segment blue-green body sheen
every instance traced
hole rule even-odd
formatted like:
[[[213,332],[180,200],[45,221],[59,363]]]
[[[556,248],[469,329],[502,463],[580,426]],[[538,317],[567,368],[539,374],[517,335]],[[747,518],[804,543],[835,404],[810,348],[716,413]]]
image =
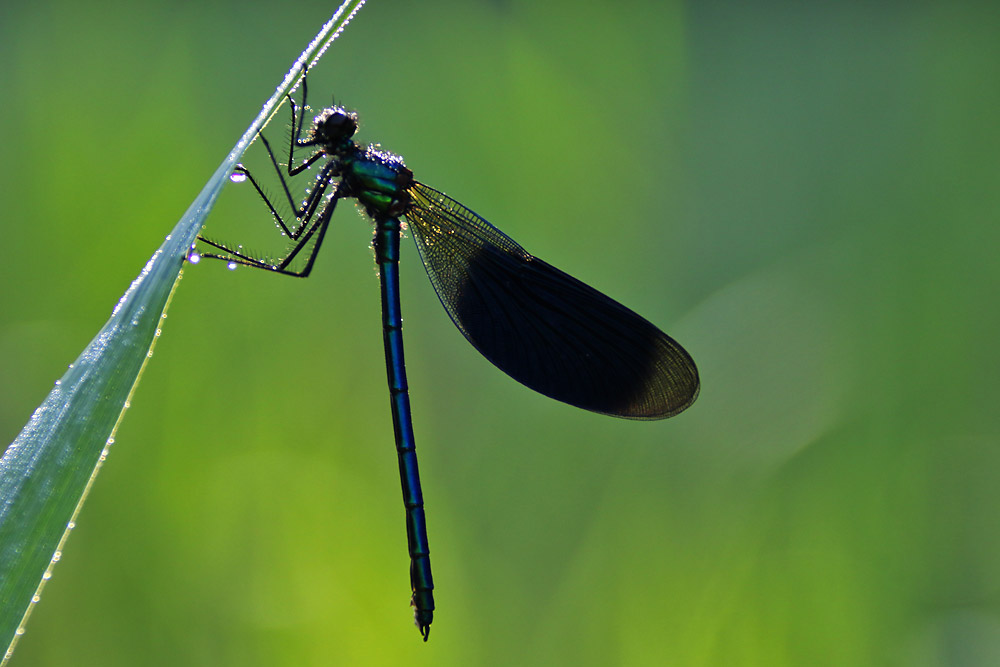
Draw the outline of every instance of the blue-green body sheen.
[[[343,186],[347,188],[346,196],[354,197],[363,205],[368,215],[377,221],[392,217],[403,215],[412,201],[406,189],[413,184],[413,174],[404,164],[402,158],[371,146],[364,149],[352,143],[351,148],[341,153],[341,175]]]

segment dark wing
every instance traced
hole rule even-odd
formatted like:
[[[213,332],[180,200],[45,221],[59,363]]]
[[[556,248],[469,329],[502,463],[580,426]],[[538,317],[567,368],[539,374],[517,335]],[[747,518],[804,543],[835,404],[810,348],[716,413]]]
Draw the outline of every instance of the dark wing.
[[[405,215],[433,287],[456,326],[482,355],[517,381],[549,397],[598,413],[633,419],[651,420],[673,416],[691,405],[699,391],[698,371],[691,357],[677,342],[629,309],[555,267],[527,253],[521,246],[460,203],[419,182],[408,189],[413,203]]]

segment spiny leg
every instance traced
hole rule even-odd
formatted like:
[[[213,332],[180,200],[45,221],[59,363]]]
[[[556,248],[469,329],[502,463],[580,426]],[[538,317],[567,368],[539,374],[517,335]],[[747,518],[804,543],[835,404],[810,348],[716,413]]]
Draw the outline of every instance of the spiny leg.
[[[261,133],[259,137],[278,176],[290,208],[299,222],[295,230],[286,225],[268,197],[248,169],[241,164],[234,169],[234,173],[240,173],[246,176],[265,202],[282,231],[293,240],[297,238],[315,211],[319,201],[329,184],[330,176],[334,174],[335,169],[328,164],[316,179],[316,186],[301,206],[297,206],[286,180],[285,175],[266,137]],[[303,89],[302,104],[302,111],[297,118],[295,101],[290,94],[286,95],[290,108],[291,126],[288,160],[286,167],[288,177],[295,177],[327,155],[323,150],[318,150],[297,166],[293,166],[295,147],[308,147],[316,145],[314,141],[301,139],[303,121],[305,114],[307,95],[307,78],[308,68],[303,71],[302,85]]]
[[[332,161],[323,168],[316,179],[316,185],[303,203],[301,207],[296,207],[286,182],[274,157],[267,140],[261,135],[261,139],[273,162],[295,218],[298,224],[293,228],[286,223],[248,168],[238,164],[233,173],[243,174],[255,188],[258,194],[268,207],[275,221],[284,233],[293,241],[299,238],[309,221],[315,214],[318,206],[337,171],[337,165]],[[316,156],[322,156],[321,152]]]
[[[297,139],[293,133],[289,154],[287,169],[289,177],[294,177],[327,155],[324,151],[318,150],[297,167],[291,167],[294,159],[294,148],[297,144],[303,146],[309,146],[314,144]],[[290,207],[297,217],[302,217],[306,204],[298,208],[295,203],[282,170],[266,138],[261,133],[260,138],[276,171]],[[295,118],[294,103],[289,95],[289,101],[292,107],[292,123],[295,127]],[[238,168],[249,177],[245,167],[240,164]],[[317,182],[324,178],[322,172]],[[310,194],[310,198],[314,196],[314,192]]]
[[[297,223],[293,226],[287,224],[250,170],[241,164],[233,172],[241,174],[248,179],[268,208],[274,220],[284,234],[295,243],[288,255],[274,262],[251,256],[237,249],[211,240],[199,235],[197,239],[225,253],[206,253],[202,256],[291,275],[305,277],[310,272],[338,198],[337,192],[321,208],[321,203],[339,169],[338,165],[334,160],[325,165],[315,180],[316,184],[300,207],[296,206],[285,176],[266,137],[260,133],[260,138],[267,152]],[[294,149],[297,145],[308,146],[313,144],[301,139],[303,112],[296,121],[296,104],[289,94],[293,131],[291,135],[288,170],[289,178],[297,175],[325,156],[322,150],[317,151],[297,167],[293,168]],[[318,236],[309,253],[305,268],[300,271],[291,271],[287,268],[308,244],[318,230]],[[303,110],[307,94],[307,85],[304,73],[303,80]],[[320,217],[312,222],[318,211]]]
[[[226,253],[202,253],[201,257],[220,260],[298,277],[307,277],[311,271],[317,254],[322,243],[339,197],[335,192],[331,199],[323,206],[315,220],[305,220],[299,228],[307,230],[301,236],[287,255],[276,262],[269,262],[246,254],[223,244],[206,239],[199,235],[198,239],[204,243]],[[309,250],[305,266],[300,270],[291,270],[287,268],[315,236],[315,240]]]
[[[287,95],[292,118],[287,169],[289,176],[294,176],[309,168],[316,160],[318,155],[323,155],[322,151],[317,152],[300,165],[294,167],[294,152],[296,147],[306,147],[315,146],[314,142],[308,139],[302,139],[302,128],[307,102],[308,89],[307,82],[308,66],[303,70],[302,85],[303,90],[301,112],[297,118],[295,102],[291,95]]]

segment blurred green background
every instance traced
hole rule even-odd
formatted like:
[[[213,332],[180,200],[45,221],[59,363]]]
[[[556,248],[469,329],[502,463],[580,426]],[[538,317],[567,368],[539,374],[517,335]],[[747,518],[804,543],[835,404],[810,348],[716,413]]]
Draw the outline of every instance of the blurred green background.
[[[669,422],[635,423],[594,416],[535,395],[494,369],[466,343],[441,309],[409,241],[402,260],[407,356],[439,603],[429,644],[411,626],[404,525],[386,390],[370,226],[344,205],[309,281],[207,264],[186,269],[161,337],[106,464],[11,665],[983,665],[1000,664],[1000,470],[998,264],[1000,196],[1000,14],[991,3],[676,3],[394,2],[375,0],[362,10],[310,79],[315,108],[335,98],[362,113],[362,137],[403,155],[418,178],[462,200],[535,253],[633,307],[682,342],[700,365],[704,390],[694,408]],[[0,248],[0,438],[8,443],[86,343],[334,6],[322,3],[40,3],[0,6]],[[231,186],[208,222],[211,235],[273,234],[265,210],[248,187]],[[286,109],[266,132],[281,143]]]

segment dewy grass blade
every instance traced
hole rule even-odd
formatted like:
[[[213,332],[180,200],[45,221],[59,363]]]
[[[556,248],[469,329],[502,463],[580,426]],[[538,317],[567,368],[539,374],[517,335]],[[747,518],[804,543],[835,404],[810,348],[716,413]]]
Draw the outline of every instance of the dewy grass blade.
[[[364,0],[346,0],[305,49],[264,107],[115,307],[111,317],[56,385],[0,459],[0,645],[7,647],[0,664],[7,664],[30,611],[60,554],[89,489],[100,468],[160,330],[172,294],[180,278],[185,257],[212,206],[241,155],[300,78],[305,63],[315,63],[363,4]]]

